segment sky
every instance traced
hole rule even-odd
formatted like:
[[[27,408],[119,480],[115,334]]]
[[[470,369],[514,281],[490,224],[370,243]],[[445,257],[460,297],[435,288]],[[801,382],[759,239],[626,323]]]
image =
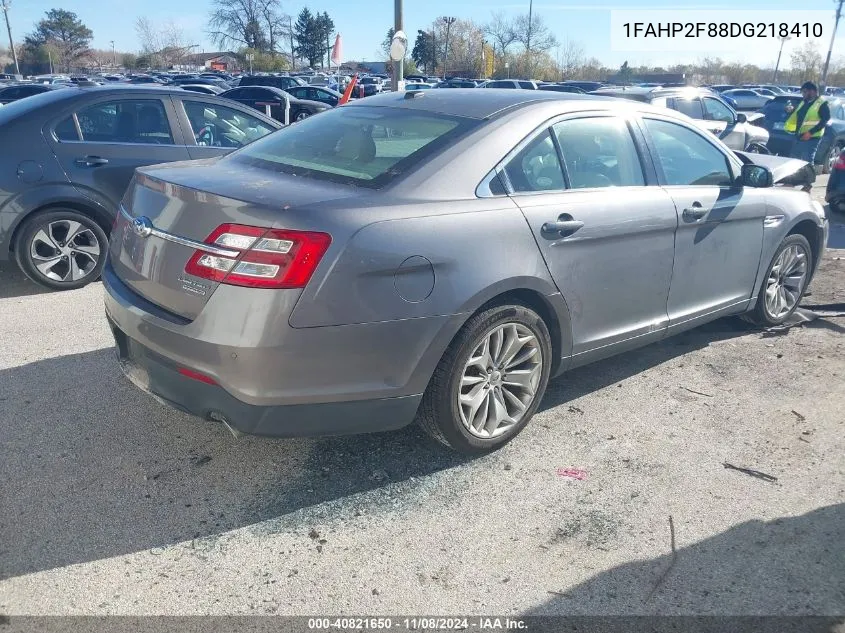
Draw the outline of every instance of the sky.
[[[723,19],[725,9],[743,8],[768,21],[776,10],[794,9],[800,4],[790,0],[744,0],[740,3],[715,0],[710,4],[701,1],[682,3],[670,0],[575,0],[568,2],[534,0],[534,14],[540,14],[561,43],[571,41],[581,46],[588,57],[593,55],[612,68],[627,60],[630,65],[669,65],[677,63],[693,63],[706,55],[761,65],[773,65],[778,52],[779,42],[770,39],[757,41],[739,51],[736,47],[715,48],[706,52],[690,52],[611,50],[611,10],[665,10],[670,18],[674,9],[692,9],[705,10],[712,20]],[[12,0],[9,15],[15,40],[20,42],[49,8],[60,7],[75,12],[94,33],[93,47],[109,49],[113,40],[118,51],[136,51],[139,47],[133,25],[137,17],[144,16],[155,22],[172,21],[181,26],[189,43],[198,45],[197,51],[219,51],[205,32],[212,1],[208,0],[142,0],[135,2],[107,0]],[[380,44],[393,22],[394,0],[315,0],[307,2],[281,0],[283,12],[295,16],[306,5],[313,11],[327,11],[333,19],[337,30],[342,34],[344,59],[378,61]],[[449,15],[482,23],[488,20],[493,10],[512,15],[528,12],[528,0],[404,0],[404,26],[412,42],[418,29],[428,27],[437,16]],[[824,11],[829,18],[823,39],[818,41],[819,50],[827,52],[835,8],[834,0],[802,0],[799,9]],[[845,24],[841,24],[835,44],[833,58],[845,57]],[[794,41],[785,43],[784,62],[788,64],[790,49],[798,43]]]

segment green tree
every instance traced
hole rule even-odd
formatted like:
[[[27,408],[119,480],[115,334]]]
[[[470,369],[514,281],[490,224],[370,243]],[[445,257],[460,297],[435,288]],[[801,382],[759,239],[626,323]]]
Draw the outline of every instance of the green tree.
[[[624,85],[631,83],[632,74],[633,74],[632,70],[629,66],[626,60],[621,66],[618,73],[618,80]]]
[[[437,64],[436,53],[436,49],[434,43],[433,35],[423,30],[418,30],[417,36],[412,51],[411,56],[416,65],[422,67],[429,73],[434,72]]]
[[[34,32],[25,37],[25,46],[32,49],[49,45],[56,53],[56,65],[60,70],[68,72],[73,64],[89,52],[89,45],[93,37],[92,31],[80,21],[75,13],[62,9],[52,9],[46,12],[46,17],[37,24]]]
[[[311,67],[315,67],[322,58],[325,44],[320,41],[320,35],[317,17],[313,15],[306,6],[299,14],[296,21],[293,26],[295,42],[294,51],[295,55],[301,58],[307,59]]]
[[[335,26],[334,22],[330,17],[327,12],[315,16],[317,38],[319,38],[321,53],[320,59],[326,59],[327,62],[330,62],[329,55],[332,44],[331,37],[334,32]]]

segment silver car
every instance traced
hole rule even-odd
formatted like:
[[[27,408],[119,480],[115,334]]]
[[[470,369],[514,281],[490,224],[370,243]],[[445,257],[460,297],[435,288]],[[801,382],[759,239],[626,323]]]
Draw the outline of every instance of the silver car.
[[[721,92],[721,96],[731,98],[737,105],[737,110],[757,110],[762,108],[774,97],[761,94],[754,90],[741,88],[739,89],[734,89]]]
[[[124,372],[138,386],[174,406],[241,432],[277,436],[354,433],[396,429],[417,420],[438,441],[469,454],[497,449],[521,431],[537,409],[549,379],[566,370],[653,342],[725,315],[745,314],[764,325],[781,324],[798,305],[825,246],[827,227],[821,207],[804,192],[774,187],[767,167],[743,162],[722,143],[675,112],[639,103],[555,92],[469,89],[386,94],[342,107],[281,130],[223,158],[140,168],[123,200],[104,273],[106,310]]]

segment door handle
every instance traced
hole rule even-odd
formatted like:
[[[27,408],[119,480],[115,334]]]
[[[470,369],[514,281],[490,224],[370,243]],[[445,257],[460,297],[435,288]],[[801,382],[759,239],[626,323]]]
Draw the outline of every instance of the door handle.
[[[547,222],[542,225],[541,229],[543,233],[553,234],[557,237],[566,237],[577,231],[584,226],[584,221],[575,220],[567,214],[563,214],[556,222]]]
[[[697,220],[703,218],[707,214],[707,210],[701,205],[701,203],[697,201],[692,203],[691,207],[688,207],[683,210],[683,215],[684,219],[689,220]]]
[[[78,164],[90,167],[108,164],[108,159],[96,156],[86,156],[75,161]]]

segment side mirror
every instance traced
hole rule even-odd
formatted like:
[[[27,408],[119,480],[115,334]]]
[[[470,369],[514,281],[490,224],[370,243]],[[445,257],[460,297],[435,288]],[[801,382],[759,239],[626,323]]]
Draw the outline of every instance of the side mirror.
[[[747,118],[746,114],[742,113],[737,113],[736,116],[736,122],[739,123],[745,123],[747,122]]]
[[[770,170],[763,166],[752,164],[744,164],[741,169],[740,185],[749,187],[762,188],[771,187],[773,184],[773,176]]]

